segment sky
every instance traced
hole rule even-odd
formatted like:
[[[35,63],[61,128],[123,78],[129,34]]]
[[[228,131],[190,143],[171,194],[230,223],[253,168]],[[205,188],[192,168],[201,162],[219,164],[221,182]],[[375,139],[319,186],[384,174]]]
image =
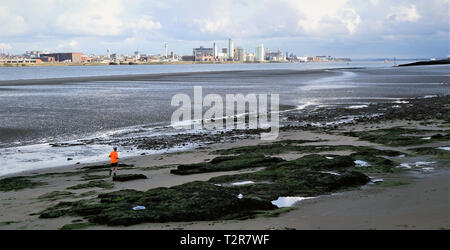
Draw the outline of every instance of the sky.
[[[202,46],[211,48],[214,40],[220,49],[228,46],[227,38],[232,38],[235,44],[252,53],[260,43],[274,52],[279,48],[285,52],[292,52],[298,56],[308,56],[325,55],[356,58],[441,58],[450,55],[449,48],[449,0],[0,0],[0,51],[22,54],[27,50],[44,50],[54,52],[82,52],[86,54],[105,54],[108,47],[112,53],[125,53],[132,54],[136,50],[145,54],[162,54],[164,50],[164,43],[168,43],[169,50],[179,54],[192,54],[192,48]]]

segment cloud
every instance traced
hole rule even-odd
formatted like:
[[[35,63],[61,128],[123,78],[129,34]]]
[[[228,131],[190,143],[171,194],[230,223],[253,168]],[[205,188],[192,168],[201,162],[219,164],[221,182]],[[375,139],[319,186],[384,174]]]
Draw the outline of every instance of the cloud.
[[[376,45],[381,48],[393,44],[409,45],[407,48],[414,52],[413,46],[424,46],[423,51],[432,47],[445,48],[448,55],[449,27],[449,0],[372,0],[368,1],[352,0],[191,0],[32,0],[0,1],[0,42],[12,44],[15,50],[28,50],[32,47],[55,49],[74,48],[80,51],[104,52],[106,48],[130,52],[136,49],[160,52],[163,43],[168,41],[175,52],[190,54],[194,46],[211,44],[216,41],[225,47],[227,38],[233,38],[237,47],[252,48],[263,42],[267,47],[286,48],[292,51],[309,51],[330,48],[331,53],[349,45],[362,47]],[[410,44],[410,40],[429,42]]]
[[[208,38],[208,36],[214,35],[220,38],[232,37],[239,38],[255,38],[260,37],[311,35],[317,37],[335,35],[352,35],[356,32],[361,21],[360,17],[356,10],[349,4],[347,0],[333,0],[335,1],[321,0],[310,1],[302,0],[275,0],[253,1],[223,1],[211,0],[206,3],[202,1],[195,5],[194,11],[184,11],[192,6],[179,6],[183,10],[181,24],[185,25],[188,30],[195,32],[197,36]],[[182,32],[181,34],[190,32]]]
[[[152,17],[148,16],[142,16],[142,17],[135,21],[130,22],[126,23],[129,28],[136,32],[143,31],[149,31],[159,29],[163,28],[162,27],[161,23],[152,20]]]
[[[92,0],[88,1],[84,0],[82,1],[72,1],[64,2],[63,6],[67,6],[66,10],[56,16],[56,29],[66,33],[77,35],[104,36],[119,36],[129,32],[144,32],[162,28],[161,23],[152,20],[152,16],[144,15],[136,17],[127,11],[122,0],[111,0],[107,1],[99,0]],[[73,11],[74,8],[78,11]]]
[[[23,16],[14,14],[8,7],[0,5],[0,34],[4,36],[15,35],[17,35],[25,33],[27,29],[26,26],[25,20]]]
[[[391,8],[391,12],[387,17],[388,19],[396,21],[405,22],[414,22],[418,21],[421,17],[417,10],[416,6],[414,5],[410,5],[408,6],[399,6],[393,7]]]
[[[215,20],[207,19],[194,19],[192,20],[193,24],[197,26],[201,32],[215,34],[217,34],[224,31],[227,27],[231,26],[230,21],[227,19],[220,18],[222,19]]]
[[[56,23],[55,25],[58,30],[68,33],[78,35],[92,35],[96,36],[113,35],[121,35],[123,28],[123,24],[121,19],[121,15],[124,11],[120,1],[115,0],[109,1],[99,1],[95,0],[93,1],[81,1],[77,2],[73,1],[69,1],[61,5],[58,9],[63,10],[56,14]]]
[[[287,0],[286,2],[293,8],[294,8],[299,12],[298,29],[308,34],[315,35],[328,34],[326,35],[341,34],[346,33],[350,35],[354,34],[361,21],[360,17],[356,10],[349,5],[347,0],[337,0],[333,1],[321,0],[310,1],[298,0]]]
[[[57,48],[60,49],[68,51],[75,50],[80,48],[80,43],[74,40],[69,40],[71,41],[65,41],[57,45]]]

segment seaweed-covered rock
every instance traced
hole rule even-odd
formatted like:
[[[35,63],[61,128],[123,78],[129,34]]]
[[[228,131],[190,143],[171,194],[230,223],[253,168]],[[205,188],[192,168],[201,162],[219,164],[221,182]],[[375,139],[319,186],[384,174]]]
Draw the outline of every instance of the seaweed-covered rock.
[[[225,188],[216,186],[210,183],[197,181],[188,183],[170,188],[161,188],[151,189],[146,192],[141,192],[133,190],[123,190],[106,194],[99,195],[100,203],[79,202],[59,204],[42,212],[40,218],[52,218],[69,214],[87,217],[89,221],[97,224],[118,225],[129,225],[148,222],[190,221],[207,220],[214,220],[224,218],[237,218],[253,214],[253,210],[268,210],[277,208],[268,201],[252,198],[247,198],[239,199],[233,191]],[[131,208],[137,206],[143,206],[147,209],[135,211]]]
[[[326,156],[313,154],[312,155],[308,155],[298,159],[284,162],[283,163],[277,164],[276,168],[281,167],[290,169],[297,168],[305,168],[318,171],[321,170],[337,170],[346,168],[351,167],[355,165],[353,158],[348,156],[335,156],[331,159],[327,158]]]
[[[93,175],[85,174],[87,175],[83,175],[82,178],[83,181],[97,180],[109,178],[111,176],[107,175]]]
[[[92,188],[98,187],[101,188],[110,189],[114,187],[114,184],[103,180],[94,180],[96,181],[91,181],[87,183],[80,184],[66,188],[69,189],[75,190],[79,189]]]
[[[264,211],[277,209],[271,202],[281,196],[294,196],[301,195],[314,196],[340,189],[365,184],[370,180],[367,176],[359,172],[348,171],[354,166],[353,158],[346,156],[337,156],[330,158],[320,155],[309,155],[293,161],[276,160],[270,163],[267,168],[257,172],[212,178],[209,182],[196,181],[168,188],[162,187],[149,190],[145,192],[133,190],[123,190],[99,195],[97,200],[85,200],[69,203],[60,203],[43,211],[40,218],[50,218],[67,215],[80,216],[87,218],[90,223],[113,225],[129,225],[148,222],[161,222],[194,221],[246,218],[252,217]],[[259,182],[252,185],[234,186],[229,185],[217,186],[218,181],[225,180],[253,180]],[[213,160],[217,165],[241,158],[235,157],[221,158]],[[338,175],[326,173],[322,170],[328,170],[339,171]],[[141,210],[133,210],[136,206],[146,207]]]
[[[436,156],[441,159],[450,159],[450,151],[438,148],[426,147],[421,147],[419,148],[413,148],[412,150],[416,152],[417,154],[422,155],[431,155]]]
[[[10,177],[2,179],[0,179],[0,191],[6,192],[9,191],[15,191],[27,188],[32,188],[44,185],[47,183],[43,182],[33,181],[26,177],[20,176],[16,176],[18,177]]]
[[[126,174],[122,175],[118,175],[113,177],[113,181],[124,182],[139,179],[147,179],[147,177],[145,175],[141,174]]]
[[[223,149],[215,151],[215,153],[223,155],[227,155],[250,154],[274,155],[285,152],[294,151],[299,151],[299,149],[304,149],[309,147],[301,146],[301,144],[315,142],[319,142],[322,140],[284,140],[282,141],[276,141],[269,144],[251,145],[249,146],[235,147],[228,149]]]
[[[95,172],[103,171],[106,170],[110,169],[111,166],[109,165],[92,165],[94,166],[90,166],[82,167],[81,170],[86,173]],[[134,167],[134,165],[130,165],[121,163],[118,165],[119,169],[122,168],[129,169]]]
[[[228,156],[221,156],[215,158],[209,162],[198,163],[194,164],[184,165],[179,165],[176,170],[171,170],[171,174],[184,175],[202,173],[222,171],[230,171],[258,167],[264,167],[272,165],[272,164],[284,161],[283,159],[275,157],[267,157],[263,155],[255,154],[248,155]]]
[[[443,131],[423,130],[406,128],[398,127],[382,129],[375,130],[355,132],[347,132],[343,134],[347,135],[357,137],[361,140],[392,146],[407,146],[424,144],[433,142],[437,141],[450,140],[450,135],[449,131]],[[437,133],[435,132],[440,132],[433,135],[427,140],[422,139],[425,134],[432,133]]]
[[[38,199],[43,200],[49,200],[51,201],[60,199],[65,198],[66,198],[73,195],[73,193],[72,192],[64,191],[53,191],[39,196]]]
[[[305,195],[310,196],[317,195],[333,191],[339,189],[366,184],[370,179],[366,175],[359,172],[349,171],[355,165],[353,159],[348,156],[337,156],[330,158],[320,155],[308,155],[296,160],[281,162],[258,172],[233,175],[215,177],[208,181],[217,184],[228,183],[238,181],[250,180],[258,183],[253,185],[236,186],[230,187],[236,192],[258,197],[269,200],[274,199],[280,196],[286,196]],[[326,173],[327,170],[333,170],[341,174],[334,174]]]
[[[65,215],[70,211],[67,209],[63,210],[59,209],[55,209],[53,210],[46,210],[41,213],[39,217],[39,218],[48,219],[53,218],[57,218]]]

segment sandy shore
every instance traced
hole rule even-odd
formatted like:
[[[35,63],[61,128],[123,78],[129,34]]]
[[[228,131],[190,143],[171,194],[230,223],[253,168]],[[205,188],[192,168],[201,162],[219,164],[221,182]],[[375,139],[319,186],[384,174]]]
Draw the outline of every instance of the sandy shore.
[[[125,227],[92,226],[88,229],[257,229],[286,229],[290,228],[301,229],[450,229],[450,169],[444,164],[439,163],[435,170],[429,173],[412,171],[394,174],[377,174],[369,177],[405,181],[408,185],[388,187],[372,184],[296,203],[294,210],[272,218],[261,217],[242,221],[241,220],[175,223],[148,223]],[[42,175],[52,173],[62,173],[73,172],[87,166],[96,165],[89,164],[33,171],[14,175],[13,176],[31,176],[41,175],[38,180],[49,184],[17,191],[0,192],[0,229],[57,229],[81,218],[66,216],[53,219],[40,219],[37,213],[62,201],[73,201],[78,199],[73,196],[55,200],[38,199],[38,197],[53,191],[61,191],[81,183],[86,183],[81,174],[65,175]],[[236,142],[210,145],[209,147],[186,152],[144,156],[123,159],[122,163],[135,165],[133,169],[120,169],[120,174],[136,173],[146,175],[148,179],[120,183],[116,183],[113,189],[94,188],[78,190],[69,190],[76,195],[82,195],[84,199],[95,198],[98,194],[125,189],[146,190],[159,187],[170,187],[193,181],[206,181],[215,176],[228,175],[258,171],[258,168],[224,172],[217,172],[179,176],[170,174],[170,169],[175,169],[177,165],[207,161],[215,157],[210,153],[215,150],[266,143],[256,139],[247,139]],[[296,130],[282,132],[277,140],[316,140],[320,139],[324,141],[308,143],[304,145],[343,145],[368,146],[380,149],[391,149],[395,148],[360,140],[354,137],[330,133]],[[343,126],[340,131],[358,131],[387,127],[404,126],[418,128],[425,127],[418,122],[395,121],[382,123]],[[278,155],[286,160],[298,159],[305,154],[291,152]],[[349,155],[351,151],[332,151],[336,155]],[[409,147],[395,147],[398,151],[409,153]],[[434,147],[449,145],[444,141],[430,145]],[[428,159],[415,157],[415,161]],[[105,181],[112,182],[109,177]],[[95,174],[108,174],[100,172]],[[325,154],[330,152],[320,152]]]

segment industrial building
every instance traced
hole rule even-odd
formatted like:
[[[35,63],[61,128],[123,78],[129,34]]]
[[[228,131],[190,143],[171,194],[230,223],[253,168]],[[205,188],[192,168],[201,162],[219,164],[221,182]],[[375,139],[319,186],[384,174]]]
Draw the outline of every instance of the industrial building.
[[[200,48],[194,48],[193,51],[193,55],[195,59],[195,61],[213,61],[214,59],[214,52],[213,48],[205,48],[202,46],[198,47]]]
[[[57,62],[66,62],[79,63],[83,61],[82,56],[84,55],[81,53],[50,53],[48,54],[40,54],[41,57],[52,57]]]

